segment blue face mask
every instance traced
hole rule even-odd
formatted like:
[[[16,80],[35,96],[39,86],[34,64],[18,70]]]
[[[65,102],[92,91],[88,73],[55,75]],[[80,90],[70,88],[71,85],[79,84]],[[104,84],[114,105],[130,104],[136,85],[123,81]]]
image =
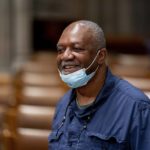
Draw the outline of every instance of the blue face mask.
[[[97,68],[95,71],[88,75],[86,74],[86,70],[88,69],[92,66],[95,61],[97,57],[99,52],[98,52],[91,64],[90,64],[88,68],[84,69],[86,68],[83,68],[72,73],[66,75],[62,73],[59,71],[59,73],[61,78],[69,87],[74,88],[82,87],[82,86],[86,85],[95,74],[97,70]]]

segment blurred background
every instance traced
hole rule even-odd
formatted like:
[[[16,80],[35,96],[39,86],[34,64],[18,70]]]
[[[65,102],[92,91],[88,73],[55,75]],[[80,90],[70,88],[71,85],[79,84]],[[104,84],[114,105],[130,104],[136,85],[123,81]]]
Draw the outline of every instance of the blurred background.
[[[51,123],[54,113],[56,105],[59,99],[68,89],[60,80],[58,76],[55,60],[56,56],[56,44],[62,31],[70,22],[81,19],[86,19],[94,21],[100,25],[103,29],[107,40],[107,48],[109,52],[108,62],[111,68],[113,73],[125,79],[143,91],[150,97],[150,14],[150,0],[0,0],[0,150],[29,150],[34,148],[37,150],[47,150],[47,138],[51,128]]]
[[[0,0],[0,65],[0,71],[11,71],[15,67],[21,63],[25,61],[35,52],[43,50],[48,51],[55,50],[55,45],[62,30],[69,22],[80,19],[89,19],[98,23],[103,28],[107,38],[108,38],[108,49],[121,52],[138,53],[150,53],[150,18],[149,20],[150,12],[149,6],[150,4],[150,0],[81,0],[58,0],[4,0]]]

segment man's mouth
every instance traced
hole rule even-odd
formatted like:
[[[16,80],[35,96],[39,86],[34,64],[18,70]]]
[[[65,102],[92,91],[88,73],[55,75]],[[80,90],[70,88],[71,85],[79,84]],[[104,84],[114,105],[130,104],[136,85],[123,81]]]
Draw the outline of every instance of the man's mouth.
[[[76,71],[80,69],[81,67],[78,66],[80,65],[64,65],[62,68],[62,72],[65,74],[69,74]]]

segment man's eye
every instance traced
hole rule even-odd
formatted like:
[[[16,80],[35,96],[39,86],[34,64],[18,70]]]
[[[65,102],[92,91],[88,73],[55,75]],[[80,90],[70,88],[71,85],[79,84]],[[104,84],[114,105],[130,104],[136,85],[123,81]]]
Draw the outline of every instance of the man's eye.
[[[60,53],[64,52],[65,50],[65,48],[64,48],[60,47],[62,48],[57,48],[57,52]]]
[[[80,52],[84,51],[84,49],[83,48],[75,47],[74,46],[73,51]]]

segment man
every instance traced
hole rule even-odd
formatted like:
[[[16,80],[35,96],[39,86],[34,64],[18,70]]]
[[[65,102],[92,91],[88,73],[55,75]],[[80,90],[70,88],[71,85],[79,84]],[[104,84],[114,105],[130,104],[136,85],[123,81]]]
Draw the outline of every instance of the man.
[[[72,89],[67,92],[58,104],[53,122],[52,131],[49,137],[49,150],[150,150],[150,101],[142,92],[125,81],[113,75],[106,64],[107,51],[106,48],[104,35],[102,29],[94,22],[84,20],[80,20],[72,23],[64,30],[58,42],[57,47],[58,51],[57,62],[61,79]]]

